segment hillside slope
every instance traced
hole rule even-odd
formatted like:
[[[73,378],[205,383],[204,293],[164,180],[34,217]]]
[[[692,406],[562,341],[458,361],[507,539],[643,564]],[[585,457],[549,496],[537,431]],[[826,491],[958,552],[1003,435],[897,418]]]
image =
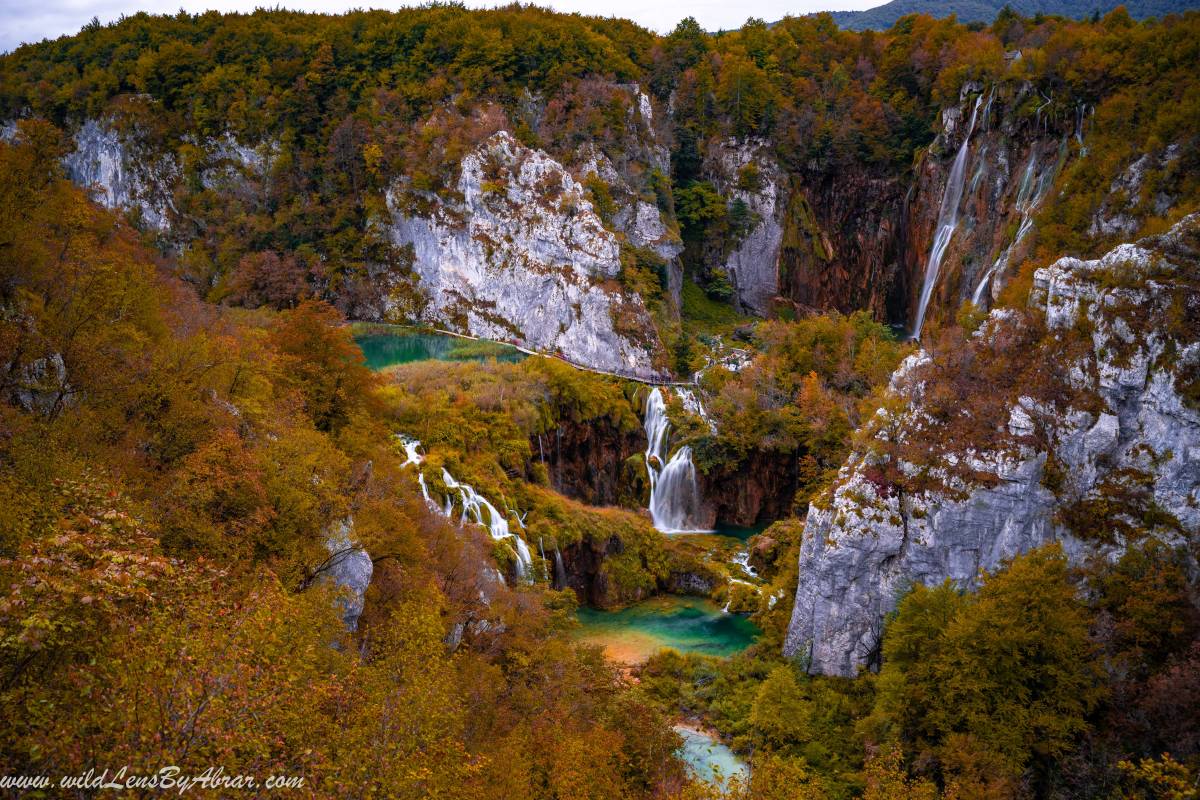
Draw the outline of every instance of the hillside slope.
[[[1168,14],[1175,14],[1200,7],[1196,0],[1133,0],[1129,2],[1116,2],[1112,0],[995,0],[955,0],[951,2],[939,2],[935,0],[891,0],[891,2],[863,11],[838,11],[830,12],[838,26],[847,30],[886,30],[904,16],[912,14],[925,14],[940,18],[955,15],[960,22],[990,24],[1005,6],[1023,16],[1056,15],[1076,19],[1084,19],[1096,14],[1104,14],[1122,5],[1134,19],[1160,18]]]

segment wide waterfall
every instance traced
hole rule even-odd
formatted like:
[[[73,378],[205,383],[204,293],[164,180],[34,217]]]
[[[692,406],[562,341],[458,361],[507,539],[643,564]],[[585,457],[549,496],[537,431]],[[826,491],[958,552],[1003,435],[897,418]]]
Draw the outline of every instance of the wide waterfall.
[[[957,224],[958,207],[962,197],[970,139],[973,133],[982,95],[976,101],[968,128],[952,166],[940,206],[935,236],[925,268],[923,284],[912,335],[914,339],[919,339],[929,302],[936,283],[941,262],[948,247]]]
[[[668,461],[664,459],[670,425],[666,412],[666,406],[661,390],[655,387],[647,397],[644,426],[648,441],[645,457],[651,492],[649,508],[655,528],[665,533],[698,532],[702,530],[697,523],[701,509],[700,495],[690,446],[681,447]]]

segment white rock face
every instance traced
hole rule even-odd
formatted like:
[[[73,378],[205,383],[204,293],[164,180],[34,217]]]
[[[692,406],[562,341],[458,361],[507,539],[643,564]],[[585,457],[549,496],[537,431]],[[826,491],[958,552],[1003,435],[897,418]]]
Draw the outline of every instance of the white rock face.
[[[398,191],[388,193],[393,242],[413,246],[414,268],[430,298],[424,319],[471,334],[515,343],[540,351],[560,353],[583,366],[646,379],[661,379],[666,373],[655,364],[662,348],[650,317],[639,297],[624,297],[615,283],[604,284],[620,275],[620,246],[616,235],[604,227],[582,187],[563,166],[542,151],[525,148],[504,130],[493,135],[464,158],[457,188],[462,200],[455,203],[437,202],[430,216],[417,216],[400,207]],[[625,336],[616,331],[617,319],[624,320]]]
[[[1127,236],[1135,232],[1141,223],[1135,210],[1142,199],[1143,185],[1146,174],[1152,170],[1166,170],[1180,158],[1180,146],[1174,142],[1159,154],[1145,153],[1129,165],[1110,185],[1109,193],[1095,213],[1089,231],[1091,236],[1108,235],[1118,235]],[[1161,216],[1174,204],[1175,198],[1160,193],[1153,198],[1154,213]]]
[[[364,548],[352,542],[351,536],[354,526],[353,519],[347,518],[333,527],[324,543],[331,556],[323,576],[345,591],[339,601],[343,614],[343,620],[348,630],[355,630],[364,607],[364,596],[373,575],[373,562]]]
[[[74,134],[76,149],[63,160],[69,178],[79,186],[93,190],[97,201],[108,208],[139,211],[143,223],[150,228],[164,230],[168,229],[171,189],[178,175],[174,162],[167,158],[148,162],[137,155],[129,144],[109,125],[89,119]]]
[[[201,172],[201,182],[206,190],[242,193],[250,192],[250,183],[262,180],[279,149],[279,143],[273,140],[256,147],[250,147],[240,142],[229,132],[222,137],[204,141],[201,146],[207,156],[208,167]]]
[[[1103,402],[1098,413],[1074,409],[1053,419],[1048,435],[1066,483],[1057,496],[1041,482],[1048,452],[1023,444],[1016,455],[962,450],[940,454],[947,461],[964,458],[998,479],[993,487],[970,489],[963,500],[931,495],[911,501],[904,515],[894,494],[885,497],[871,480],[870,457],[854,452],[842,469],[828,508],[809,507],[799,563],[799,583],[784,653],[808,658],[811,672],[851,676],[867,665],[878,650],[884,617],[913,583],[933,585],[949,578],[966,588],[975,585],[981,572],[997,570],[1005,559],[1055,540],[1074,561],[1094,552],[1116,558],[1122,546],[1080,541],[1055,521],[1055,512],[1065,503],[1092,495],[1106,478],[1134,469],[1147,476],[1155,505],[1175,516],[1181,532],[1163,532],[1167,539],[1200,535],[1200,413],[1185,405],[1175,383],[1200,369],[1200,329],[1175,342],[1146,319],[1173,301],[1164,281],[1189,286],[1187,303],[1200,305],[1200,215],[1192,215],[1163,236],[1119,247],[1095,262],[1066,258],[1036,273],[1033,304],[1044,309],[1049,329],[1067,331],[1085,313],[1091,324],[1092,352],[1063,371],[1073,386],[1093,391]],[[910,400],[902,421],[910,423],[921,414],[920,358],[910,358],[897,372],[892,388]],[[1031,434],[1044,411],[1031,398],[1022,397],[1010,408],[1009,431],[1018,436]],[[997,310],[979,335],[996,336],[1007,326],[1024,324],[1014,313]],[[1116,289],[1098,278],[1099,271],[1114,271],[1128,279]]]
[[[783,217],[786,201],[783,172],[771,154],[768,143],[758,140],[740,142],[734,138],[721,143],[717,155],[718,188],[731,199],[743,201],[755,218],[754,226],[727,258],[723,266],[734,288],[736,301],[739,310],[765,316],[769,312],[772,298],[779,292],[778,262],[783,235]],[[748,164],[754,164],[758,169],[761,185],[753,191],[737,187],[739,171]]]

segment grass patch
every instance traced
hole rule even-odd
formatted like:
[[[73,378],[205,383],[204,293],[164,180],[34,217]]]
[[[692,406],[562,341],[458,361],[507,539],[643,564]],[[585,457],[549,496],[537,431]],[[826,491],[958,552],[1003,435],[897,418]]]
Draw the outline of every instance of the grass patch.
[[[682,303],[682,321],[685,332],[692,335],[718,336],[731,334],[738,326],[754,321],[754,318],[739,313],[729,304],[711,299],[705,294],[704,290],[689,278],[684,277],[681,295]]]

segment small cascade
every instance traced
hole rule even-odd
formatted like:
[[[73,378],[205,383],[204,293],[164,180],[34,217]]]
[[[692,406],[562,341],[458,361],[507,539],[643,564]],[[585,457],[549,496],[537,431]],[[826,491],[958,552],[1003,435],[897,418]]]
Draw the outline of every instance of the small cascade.
[[[984,109],[983,119],[981,124],[984,131],[991,130],[991,111],[996,93],[996,87],[994,84],[989,93]]]
[[[438,506],[432,499],[429,493],[427,485],[423,474],[418,471],[418,481],[424,500],[429,508],[434,512],[445,516],[449,516],[447,510]]]
[[[554,589],[560,589],[564,588],[568,585],[567,576],[560,551],[556,544],[554,551]]]
[[[482,527],[486,528],[495,540],[511,539],[517,556],[517,575],[525,581],[531,578],[532,558],[528,547],[522,538],[510,531],[507,519],[485,498],[469,485],[458,481],[443,467],[442,474],[444,484],[451,492],[458,491],[463,508],[459,523],[463,524],[470,519]],[[423,473],[417,469],[417,481],[424,500],[431,511],[447,518],[452,516],[454,509],[454,499],[448,495],[444,498],[444,504],[440,506],[433,500]],[[397,437],[402,444],[406,455],[406,460],[401,466],[420,465],[425,459],[418,451],[421,441],[401,435]],[[524,530],[524,516],[513,510],[519,526]]]
[[[1088,118],[1096,111],[1094,106],[1089,107],[1086,103],[1081,103],[1077,105],[1074,137],[1079,147],[1079,158],[1087,156],[1088,150],[1084,140]]]
[[[487,529],[495,541],[511,539],[518,558],[517,567],[518,576],[525,580],[529,579],[532,566],[531,554],[524,540],[510,531],[507,519],[485,498],[470,485],[459,482],[443,467],[442,476],[447,489],[459,491],[463,509],[460,523],[465,522],[471,517],[476,524]],[[486,522],[484,515],[487,511]]]
[[[716,434],[716,426],[714,421],[710,418],[704,405],[698,394],[690,388],[676,387],[675,391],[679,396],[685,410],[700,417],[707,425],[712,433]]]
[[[410,465],[420,465],[424,459],[418,452],[420,441],[399,434],[398,438],[402,445],[406,455],[406,459],[401,465],[401,467],[406,467]]]
[[[992,278],[1007,268],[1011,254],[1033,227],[1033,214],[1048,188],[1053,176],[1054,170],[1048,170],[1035,180],[1034,176],[1037,163],[1037,150],[1033,149],[1030,153],[1018,190],[1015,207],[1021,215],[1021,220],[1016,234],[1014,238],[982,277],[972,296],[972,303],[979,307]]]
[[[682,447],[664,464],[664,455],[670,424],[666,414],[666,406],[661,390],[655,387],[647,398],[644,424],[648,442],[645,458],[651,488],[650,511],[655,528],[665,533],[696,532],[700,530],[695,522],[701,510],[699,490],[690,447]]]
[[[750,563],[750,554],[748,550],[743,550],[735,554],[731,560],[731,562],[737,565],[750,577],[757,578],[758,574],[754,567]]]
[[[924,278],[912,335],[912,339],[919,339],[930,299],[937,280],[941,262],[948,247],[958,222],[958,207],[962,197],[970,142],[982,98],[981,94],[976,100],[967,132],[954,160],[940,206],[935,236],[924,272]]]

